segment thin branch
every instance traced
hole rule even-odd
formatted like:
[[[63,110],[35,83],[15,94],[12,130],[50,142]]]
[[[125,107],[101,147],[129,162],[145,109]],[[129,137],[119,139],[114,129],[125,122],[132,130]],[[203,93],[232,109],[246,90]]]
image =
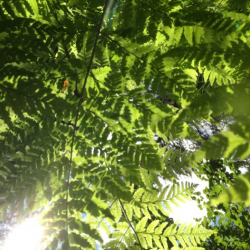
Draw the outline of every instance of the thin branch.
[[[159,74],[163,75],[163,73],[156,67],[155,67],[151,64],[150,64],[145,60],[135,54],[127,49],[128,48],[123,47],[120,43],[109,36],[109,35],[102,32],[101,34],[113,43],[117,45],[119,47],[125,51],[129,54],[134,56],[136,58],[143,62],[147,65],[151,67],[151,68],[156,70]],[[166,78],[170,78],[168,76],[164,74],[165,79]]]
[[[165,15],[166,15],[166,13],[157,9],[153,8],[151,5],[145,4],[147,3],[140,1],[142,0],[137,0],[141,5],[154,11],[160,14]]]
[[[130,226],[136,236],[138,242],[142,250],[143,248],[140,241],[140,240],[137,233],[136,232],[134,228],[127,215],[123,205],[120,199],[119,198],[119,202],[121,206],[122,210],[123,213],[126,218],[126,219]]]
[[[65,225],[67,233],[68,233],[69,226],[68,223],[68,209],[69,189],[69,183],[71,171],[73,155],[73,149],[75,138],[77,124],[81,106],[83,101],[83,96],[86,86],[88,78],[91,68],[97,45],[97,41],[98,41],[102,26],[106,9],[107,9],[108,0],[106,0],[103,11],[98,28],[95,39],[91,55],[87,70],[85,77],[83,86],[81,91],[77,109],[76,114],[76,116],[74,126],[72,141],[71,146],[70,156],[70,160],[69,164],[67,181],[66,190],[66,220]],[[69,245],[68,238],[67,236],[66,242],[67,240],[67,245]]]
[[[117,247],[119,244],[120,246],[120,244],[125,237],[125,236],[127,232],[130,227],[129,225],[127,229],[128,230],[126,230],[121,238],[115,247]]]
[[[89,109],[87,110],[96,117],[98,117],[101,121],[107,125],[107,126],[112,128],[114,132],[118,133],[118,131],[113,127],[115,126],[113,126],[106,121],[100,116],[93,111]]]
[[[120,43],[115,40],[108,35],[102,32],[101,34],[113,43],[115,44],[122,49],[127,52],[127,53],[132,55],[138,59],[144,62],[145,62],[143,59],[127,49],[121,45],[120,44]]]
[[[95,229],[96,230],[98,228],[105,217],[103,217],[98,224]],[[109,207],[110,210],[113,205],[118,199],[115,199],[111,204]]]

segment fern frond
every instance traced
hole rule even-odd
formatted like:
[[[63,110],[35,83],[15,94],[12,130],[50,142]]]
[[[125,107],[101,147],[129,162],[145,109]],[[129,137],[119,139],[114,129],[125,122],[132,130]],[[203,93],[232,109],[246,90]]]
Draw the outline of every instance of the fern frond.
[[[172,212],[172,205],[174,204],[178,206],[177,200],[183,203],[187,200],[189,200],[193,192],[196,185],[187,183],[182,183],[178,184],[175,184],[171,186],[165,186],[161,192],[157,191],[148,191],[142,188],[137,189],[134,194],[133,199],[133,205],[126,205],[129,210],[128,213],[132,219],[132,210],[138,218],[143,218],[141,217],[145,216],[150,219],[153,215],[156,218],[160,218],[162,215],[169,216],[169,213]]]
[[[246,158],[249,154],[249,65],[249,32],[250,22],[247,1],[228,1],[221,3],[217,1],[160,1],[144,0],[86,1],[72,0],[68,1],[4,0],[0,4],[0,150],[1,217],[18,214],[20,221],[23,214],[30,214],[43,207],[44,226],[52,232],[45,240],[49,249],[80,249],[97,249],[103,246],[101,231],[112,239],[103,248],[110,249],[168,249],[172,243],[177,248],[194,249],[212,233],[199,226],[169,225],[164,219],[171,210],[171,204],[187,200],[191,195],[195,186],[186,182],[161,188],[160,177],[173,180],[180,175],[190,173],[203,158]],[[237,124],[228,125],[228,131],[223,131],[205,141],[196,132],[192,124],[199,124],[202,119],[214,120],[222,115],[231,117]],[[187,139],[200,143],[195,152],[171,148],[171,141]],[[69,83],[67,90],[62,91],[65,80]],[[159,137],[163,139],[161,145],[155,140]]]
[[[158,232],[161,232],[163,226],[161,224],[158,227],[159,221],[154,221],[149,224],[146,230],[145,229],[147,223],[148,217],[143,217],[136,227],[136,231],[138,234],[144,248],[147,249],[151,249],[154,245],[161,249],[169,249],[167,243],[167,237],[175,247],[179,247],[177,241],[178,241],[181,246],[186,247],[196,247],[200,242],[200,240],[204,240],[214,233],[214,231],[205,229],[197,224],[192,228],[192,224],[187,226],[184,224],[178,226],[174,224],[171,225],[164,230],[163,233],[158,234]]]

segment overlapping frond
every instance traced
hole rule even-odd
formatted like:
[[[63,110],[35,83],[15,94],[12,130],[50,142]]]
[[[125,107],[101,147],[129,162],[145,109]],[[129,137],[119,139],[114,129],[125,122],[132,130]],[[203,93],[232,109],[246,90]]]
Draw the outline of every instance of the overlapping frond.
[[[249,154],[249,55],[249,18],[247,14],[248,2],[244,1],[220,3],[216,1],[144,1],[138,0],[90,1],[27,0],[17,1],[3,0],[0,4],[0,148],[1,217],[3,221],[10,215],[30,214],[39,208],[43,210],[44,226],[50,230],[46,240],[49,249],[60,247],[64,249],[96,249],[102,244],[101,229],[115,239],[106,245],[106,249],[140,249],[140,244],[146,249],[168,249],[167,237],[177,250],[177,240],[184,249],[195,249],[201,240],[205,240],[211,233],[200,227],[168,225],[164,221],[172,202],[190,197],[194,186],[190,184],[161,189],[160,175],[169,180],[177,179],[179,175],[188,173],[202,158],[225,157],[246,158]],[[220,115],[230,116],[241,122],[236,125],[232,122],[228,129],[204,142],[190,125],[203,119],[214,121]],[[202,145],[197,153],[167,147],[163,148],[155,141],[158,135],[167,143],[175,138],[196,140]],[[232,11],[236,6],[242,11]],[[140,243],[133,230],[137,231]]]
[[[173,224],[169,226],[167,222],[160,223],[160,220],[155,220],[149,223],[147,217],[143,217],[137,224],[135,227],[135,231],[138,235],[138,237],[140,244],[143,249],[203,249],[196,246],[201,242],[205,240],[214,232],[196,224],[193,228],[192,224],[187,225],[185,224],[179,225]],[[118,237],[123,239],[119,240],[113,240],[105,245],[105,249],[114,249],[119,247],[121,249],[126,249],[126,247],[130,247],[133,249],[137,249],[136,246],[131,245],[132,239],[129,239],[129,232],[126,223],[122,222],[117,224],[117,228],[124,231],[124,233],[120,232],[113,233],[113,237]],[[174,247],[170,248],[168,244],[168,240],[172,243]]]

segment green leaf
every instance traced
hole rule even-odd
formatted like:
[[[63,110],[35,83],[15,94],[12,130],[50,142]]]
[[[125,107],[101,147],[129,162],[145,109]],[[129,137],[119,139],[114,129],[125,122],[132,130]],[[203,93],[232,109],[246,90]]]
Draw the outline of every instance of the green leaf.
[[[227,203],[231,202],[235,203],[244,202],[246,205],[247,207],[250,203],[250,175],[249,173],[247,174],[238,176],[235,181],[235,184],[231,186],[227,189],[222,192],[218,197],[212,199],[210,203],[210,205],[215,205],[223,203]]]

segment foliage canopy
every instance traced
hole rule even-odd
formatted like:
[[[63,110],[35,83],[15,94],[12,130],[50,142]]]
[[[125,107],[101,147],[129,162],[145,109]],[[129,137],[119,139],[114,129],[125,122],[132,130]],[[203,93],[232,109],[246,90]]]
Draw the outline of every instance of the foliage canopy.
[[[6,222],[15,216],[16,221],[41,209],[44,225],[48,231],[45,241],[49,249],[96,249],[100,246],[105,249],[204,249],[200,247],[215,232],[215,228],[209,228],[208,223],[189,225],[172,223],[167,219],[172,205],[178,200],[186,200],[193,196],[195,184],[178,182],[179,177],[194,172],[208,175],[209,167],[219,168],[221,159],[235,172],[233,179],[225,178],[225,185],[212,195],[210,206],[218,203],[241,202],[246,206],[250,204],[250,176],[236,176],[239,170],[235,163],[240,162],[246,165],[250,150],[250,92],[249,1],[185,0],[160,1],[144,0],[21,0],[3,0],[0,4],[0,141],[1,145],[0,172],[1,221]],[[204,122],[217,126],[219,130],[207,137],[203,135],[201,127]],[[177,141],[182,142],[186,140],[193,142],[194,149],[173,146]],[[103,245],[102,232],[107,234],[110,241]],[[161,179],[172,181],[171,185],[163,187]],[[213,198],[223,191],[220,199]],[[237,184],[226,190],[233,182]]]

